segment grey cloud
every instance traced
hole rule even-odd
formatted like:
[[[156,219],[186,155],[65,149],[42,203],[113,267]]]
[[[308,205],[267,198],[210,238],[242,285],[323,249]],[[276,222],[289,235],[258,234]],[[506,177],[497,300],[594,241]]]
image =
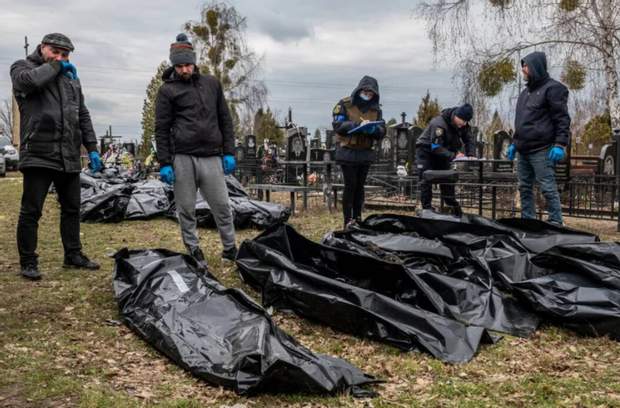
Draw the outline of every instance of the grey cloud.
[[[269,49],[261,50],[265,55],[263,75],[270,92],[268,101],[272,109],[283,117],[289,106],[293,107],[296,122],[310,128],[330,126],[332,106],[342,97],[348,95],[363,75],[370,74],[379,78],[386,117],[398,116],[402,111],[413,113],[427,88],[445,105],[457,102],[450,84],[450,73],[443,71],[433,71],[430,66],[421,66],[414,71],[403,66],[404,59],[398,58],[402,43],[386,37],[376,20],[387,17],[418,24],[410,18],[415,2],[403,0],[336,2],[329,0],[263,0],[238,0],[231,2],[248,21],[248,43],[255,36],[266,35],[285,49],[278,57]],[[198,18],[203,0],[176,3],[169,0],[134,1],[98,0],[87,1],[59,0],[52,5],[32,0],[11,1],[0,0],[0,9],[9,11],[0,14],[0,100],[10,95],[9,65],[16,59],[23,58],[23,36],[28,34],[32,49],[48,31],[64,31],[76,44],[76,53],[70,58],[76,63],[97,133],[102,135],[109,123],[119,133],[130,139],[138,138],[141,133],[140,119],[145,89],[160,62],[167,59],[169,46],[186,21]],[[370,58],[350,64],[333,61],[333,54],[343,51],[336,49],[306,49],[306,44],[317,43],[315,27],[338,27],[345,30],[357,26],[370,26],[369,36],[380,39],[381,59]],[[299,55],[311,52],[321,57],[311,63],[292,63],[286,61],[289,50]]]
[[[277,41],[283,42],[296,41],[312,35],[312,28],[303,22],[297,19],[290,19],[280,13],[278,14],[272,14],[256,21],[255,26],[258,30],[267,34]]]

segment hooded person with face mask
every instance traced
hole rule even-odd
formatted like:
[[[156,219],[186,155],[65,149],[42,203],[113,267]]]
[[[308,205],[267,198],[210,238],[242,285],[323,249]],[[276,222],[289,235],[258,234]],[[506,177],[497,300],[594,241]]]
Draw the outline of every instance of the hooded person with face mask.
[[[568,113],[567,103],[569,94],[568,88],[548,75],[546,55],[542,52],[532,52],[521,61],[523,75],[528,85],[521,93],[517,102],[513,142],[508,151],[508,159],[518,158],[517,169],[522,212],[522,218],[536,218],[536,213],[533,190],[534,182],[538,182],[546,201],[549,221],[558,224],[563,224],[560,198],[555,178],[555,165],[566,157],[566,149],[569,144],[571,119]]]
[[[335,106],[333,110],[333,128],[337,136],[338,146],[336,152],[336,161],[341,167],[344,179],[343,206],[344,223],[345,227],[353,222],[361,220],[364,197],[364,186],[371,163],[375,160],[375,153],[372,148],[374,141],[379,140],[384,137],[386,130],[383,123],[368,126],[357,131],[354,130],[366,122],[383,122],[382,113],[379,102],[380,98],[378,82],[374,77],[364,76],[349,97],[342,98]]]

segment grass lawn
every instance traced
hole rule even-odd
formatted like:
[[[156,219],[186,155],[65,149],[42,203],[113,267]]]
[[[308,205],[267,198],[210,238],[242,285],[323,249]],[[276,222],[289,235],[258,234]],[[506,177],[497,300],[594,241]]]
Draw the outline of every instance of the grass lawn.
[[[346,395],[331,397],[311,397],[300,395],[241,397],[230,391],[195,379],[155,351],[121,324],[112,291],[112,260],[109,256],[122,247],[183,249],[177,224],[164,219],[106,224],[82,224],[82,241],[85,253],[102,264],[100,272],[85,272],[61,268],[63,253],[59,235],[59,209],[53,195],[48,197],[39,232],[40,267],[45,279],[34,283],[20,278],[15,236],[22,180],[14,173],[0,180],[0,367],[0,407],[151,407],[283,407],[353,406],[368,407],[452,406],[467,407],[492,406],[512,407],[549,406],[620,406],[620,343],[604,338],[581,338],[566,330],[545,326],[528,340],[507,336],[496,345],[484,346],[471,363],[460,365],[444,364],[424,354],[401,352],[392,347],[342,334],[289,314],[274,312],[275,321],[285,330],[314,351],[331,354],[348,360],[362,369],[387,381],[378,388],[379,398],[358,400]],[[212,230],[201,230],[201,241],[212,273],[226,285],[241,288],[260,302],[258,294],[242,284],[233,266],[224,267],[218,258],[221,250],[218,234]],[[331,215],[319,205],[292,218],[289,222],[305,236],[318,240],[329,230],[340,226],[340,214]],[[567,219],[568,225],[600,234],[603,239],[620,240],[615,222]],[[238,243],[257,234],[256,230],[238,231]]]

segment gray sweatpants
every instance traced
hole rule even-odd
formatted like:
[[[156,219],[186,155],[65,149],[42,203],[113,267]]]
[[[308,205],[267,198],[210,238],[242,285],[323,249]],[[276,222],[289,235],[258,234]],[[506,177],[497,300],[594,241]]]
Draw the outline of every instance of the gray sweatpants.
[[[197,157],[188,155],[176,154],[173,163],[175,176],[174,191],[178,217],[184,244],[189,248],[199,247],[199,239],[197,234],[195,210],[197,194],[197,189],[200,189],[201,194],[210,207],[217,225],[224,249],[228,250],[235,246],[235,234],[233,218],[230,207],[228,192],[224,176],[221,157],[217,156],[205,157]]]

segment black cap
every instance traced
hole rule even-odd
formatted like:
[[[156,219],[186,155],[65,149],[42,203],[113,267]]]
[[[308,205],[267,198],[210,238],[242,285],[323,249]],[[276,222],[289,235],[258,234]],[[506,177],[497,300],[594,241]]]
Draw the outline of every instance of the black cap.
[[[55,47],[60,48],[73,52],[74,51],[74,47],[71,41],[68,37],[63,34],[59,33],[51,33],[44,36],[41,42],[43,44],[50,45]]]
[[[467,122],[469,122],[473,117],[473,108],[470,104],[466,103],[461,106],[455,109],[454,114],[454,115]]]

